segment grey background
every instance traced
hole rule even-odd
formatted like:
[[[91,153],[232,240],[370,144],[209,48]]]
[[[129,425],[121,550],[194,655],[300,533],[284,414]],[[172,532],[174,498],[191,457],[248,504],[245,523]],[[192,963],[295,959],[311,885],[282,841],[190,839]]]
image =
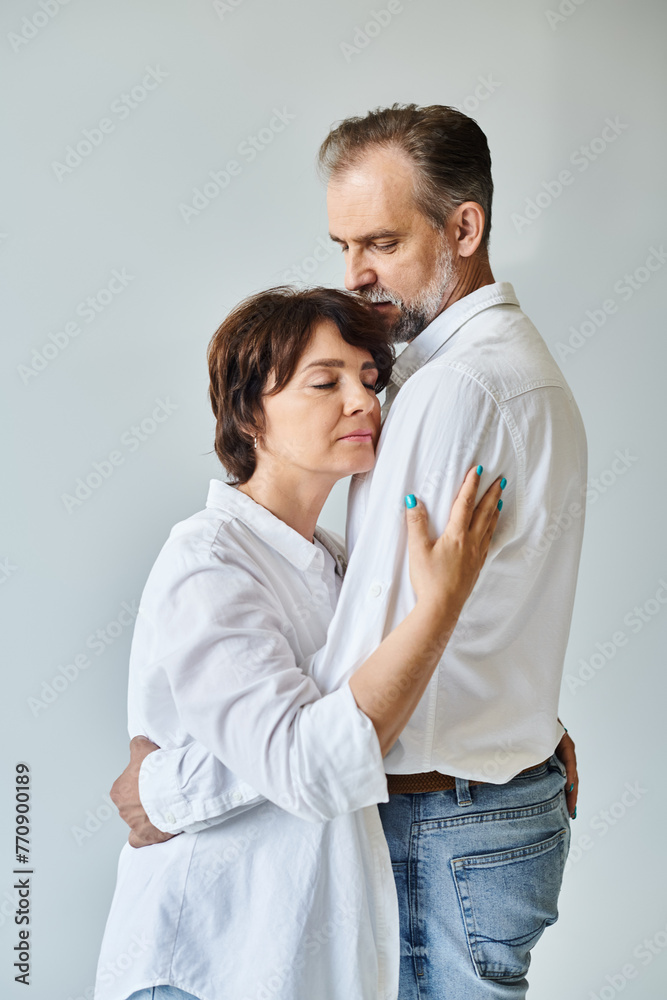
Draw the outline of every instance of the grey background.
[[[126,760],[125,697],[131,627],[116,624],[123,603],[137,602],[150,567],[172,524],[203,507],[209,478],[222,475],[212,449],[212,421],[206,397],[205,344],[230,307],[246,294],[286,279],[340,285],[343,263],[327,245],[325,200],[312,163],[319,143],[335,120],[395,101],[456,104],[478,120],[490,139],[496,188],[491,251],[495,279],[512,281],[524,309],[541,330],[575,392],[588,430],[591,480],[583,560],[565,675],[560,713],[577,741],[583,785],[559,920],[534,952],[531,995],[549,1000],[623,997],[662,1000],[667,982],[663,771],[665,606],[655,597],[667,575],[664,509],[665,352],[659,306],[666,268],[640,270],[666,237],[664,192],[665,8],[658,0],[552,0],[403,1],[380,31],[357,34],[387,3],[234,0],[229,3],[102,0],[43,1],[5,0],[0,11],[4,142],[0,249],[5,295],[2,385],[4,472],[0,599],[5,639],[0,814],[0,980],[3,998],[25,997],[26,988],[14,983],[13,778],[17,760],[32,768],[32,999],[88,1000],[125,829],[104,796]],[[179,209],[232,158],[242,170],[188,223]],[[59,180],[55,164],[106,116],[114,129]],[[62,500],[115,450],[123,461],[77,506]],[[108,286],[114,269],[132,277],[89,323],[76,308]],[[294,116],[250,161],[238,147],[268,126],[276,108]],[[149,67],[165,78],[123,117],[111,107],[141,82]],[[341,484],[327,505],[322,523],[343,530],[345,486]],[[597,142],[608,118],[618,123],[614,142]],[[159,398],[172,410],[162,423],[150,423]],[[67,343],[61,332],[76,320],[81,331]],[[86,646],[110,625],[105,646]],[[555,181],[564,169],[572,179],[559,193]],[[70,666],[82,652],[90,657],[79,673]],[[51,335],[64,347],[43,357]]]

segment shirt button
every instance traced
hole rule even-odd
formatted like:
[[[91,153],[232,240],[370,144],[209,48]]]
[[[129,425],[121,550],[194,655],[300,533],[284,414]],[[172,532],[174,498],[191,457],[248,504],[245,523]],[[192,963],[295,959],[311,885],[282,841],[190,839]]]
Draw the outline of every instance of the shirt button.
[[[170,824],[175,822],[175,817],[171,812],[167,812],[164,814],[164,818],[168,824],[169,822]]]
[[[369,595],[374,598],[379,597],[382,592],[382,588],[381,585],[376,583],[371,586],[369,590]]]
[[[242,793],[237,790],[232,793],[231,797],[233,802],[238,802],[242,801],[243,797]]]

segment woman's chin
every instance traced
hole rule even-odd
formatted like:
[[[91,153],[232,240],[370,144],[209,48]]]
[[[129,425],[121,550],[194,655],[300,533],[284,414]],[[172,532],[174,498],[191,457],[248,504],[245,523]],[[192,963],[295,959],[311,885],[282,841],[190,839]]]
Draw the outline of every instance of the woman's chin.
[[[374,466],[375,462],[375,453],[373,452],[370,456],[366,456],[365,460],[361,460],[355,463],[355,465],[348,474],[352,475],[364,473],[371,470]]]

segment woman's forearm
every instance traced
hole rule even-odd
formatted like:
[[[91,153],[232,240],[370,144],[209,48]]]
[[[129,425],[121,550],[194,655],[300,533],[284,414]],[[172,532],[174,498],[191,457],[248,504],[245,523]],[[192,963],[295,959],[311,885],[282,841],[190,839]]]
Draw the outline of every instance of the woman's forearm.
[[[357,670],[350,679],[349,684],[358,706],[371,720],[375,728],[383,756],[389,751],[412,715],[431,678],[457,622],[461,608],[459,603],[450,607],[419,600],[406,618],[387,636],[376,650]]]

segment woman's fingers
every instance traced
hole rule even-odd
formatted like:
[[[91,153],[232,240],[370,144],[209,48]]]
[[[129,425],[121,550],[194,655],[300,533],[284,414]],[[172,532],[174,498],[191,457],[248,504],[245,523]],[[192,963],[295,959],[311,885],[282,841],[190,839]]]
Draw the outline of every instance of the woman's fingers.
[[[480,544],[480,551],[482,552],[483,558],[482,565],[485,562],[493,535],[495,531],[500,515],[500,511],[497,504],[496,505],[488,522],[488,523]]]
[[[430,558],[433,545],[429,535],[429,522],[428,513],[423,503],[412,494],[405,496],[406,515],[408,536],[408,552],[411,581],[416,594],[425,593],[431,583]]]
[[[460,535],[471,533],[477,537],[480,549],[485,559],[500,513],[499,501],[507,480],[499,476],[487,490],[479,503],[475,506],[482,466],[473,466],[468,472],[451,509],[447,530]],[[406,514],[408,525],[408,547],[410,559],[416,566],[417,559],[432,547],[433,543],[429,535],[429,516],[424,504],[413,495],[405,496]]]
[[[423,503],[412,494],[405,497],[406,515],[408,527],[408,550],[410,559],[416,558],[419,552],[431,547],[432,543],[429,536],[429,522],[428,513]]]
[[[467,473],[462,485],[452,507],[448,527],[465,533],[469,530],[475,511],[475,504],[482,466],[473,466]]]
[[[490,527],[492,536],[500,510],[498,504],[502,495],[501,483],[506,484],[505,478],[499,476],[487,490],[475,508],[470,525],[470,530],[477,533],[480,540],[485,538]]]

